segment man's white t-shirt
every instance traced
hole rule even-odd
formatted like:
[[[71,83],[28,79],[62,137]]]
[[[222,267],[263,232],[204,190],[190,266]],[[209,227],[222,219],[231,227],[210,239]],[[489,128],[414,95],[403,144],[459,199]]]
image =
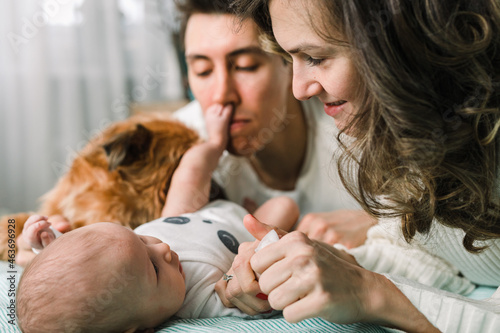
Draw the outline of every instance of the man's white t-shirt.
[[[249,162],[247,158],[234,156],[226,151],[220,159],[219,166],[214,174],[214,178],[224,189],[228,199],[239,204],[243,204],[245,198],[251,199],[259,206],[272,197],[284,195],[289,196],[297,202],[302,216],[311,212],[326,212],[341,209],[361,209],[355,200],[345,189],[338,174],[335,156],[338,156],[339,148],[336,138],[338,132],[333,119],[325,114],[322,103],[315,98],[306,101],[301,102],[307,123],[307,149],[304,163],[294,190],[290,191],[281,191],[270,188],[261,181]],[[198,132],[202,138],[206,138],[207,134],[202,110],[199,102],[195,101],[174,113],[174,117]]]

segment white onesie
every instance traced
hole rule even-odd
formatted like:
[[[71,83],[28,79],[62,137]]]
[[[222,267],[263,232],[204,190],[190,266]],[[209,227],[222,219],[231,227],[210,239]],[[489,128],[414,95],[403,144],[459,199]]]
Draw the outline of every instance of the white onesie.
[[[175,314],[179,318],[203,318],[225,316],[232,316],[249,317],[237,308],[226,308],[213,288],[216,283],[231,267],[234,258],[237,253],[239,243],[256,240],[245,228],[243,224],[243,218],[248,212],[240,206],[228,201],[218,200],[209,204],[195,213],[185,214],[178,217],[161,218],[142,225],[134,230],[137,234],[155,237],[168,244],[179,256],[186,278],[186,298],[181,309]]]

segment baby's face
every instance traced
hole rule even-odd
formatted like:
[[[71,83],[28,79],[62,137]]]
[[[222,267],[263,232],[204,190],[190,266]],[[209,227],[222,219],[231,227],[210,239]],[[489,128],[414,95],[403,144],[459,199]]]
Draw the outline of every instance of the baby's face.
[[[139,328],[152,328],[162,323],[172,316],[180,309],[185,297],[185,277],[177,254],[165,243],[156,238],[148,236],[139,236],[128,229],[119,225],[108,223],[99,223],[94,225],[98,228],[102,228],[99,232],[106,232],[114,234],[119,238],[118,244],[109,244],[110,252],[103,264],[110,269],[118,265],[122,271],[126,271],[131,277],[130,288],[126,288],[127,298],[133,300],[134,304],[132,317],[137,317],[135,325]]]

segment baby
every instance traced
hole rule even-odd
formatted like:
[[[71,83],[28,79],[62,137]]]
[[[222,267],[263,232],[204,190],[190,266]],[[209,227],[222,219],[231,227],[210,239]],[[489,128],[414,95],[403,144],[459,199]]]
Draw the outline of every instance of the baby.
[[[226,145],[228,124],[232,107],[215,106],[207,110],[207,126],[209,139],[186,152],[173,176],[161,218],[143,225],[133,231],[115,223],[97,223],[71,231],[56,239],[46,218],[42,216],[32,216],[26,223],[22,234],[32,246],[41,252],[25,270],[19,284],[17,299],[19,325],[24,333],[35,332],[153,332],[154,328],[174,315],[184,318],[194,318],[244,314],[237,309],[225,308],[214,290],[215,283],[229,270],[240,243],[255,240],[245,229],[241,221],[248,212],[236,204],[221,200],[208,204],[211,175]],[[290,198],[278,197],[265,203],[254,212],[254,216],[288,231],[295,223],[300,214],[296,205]]]

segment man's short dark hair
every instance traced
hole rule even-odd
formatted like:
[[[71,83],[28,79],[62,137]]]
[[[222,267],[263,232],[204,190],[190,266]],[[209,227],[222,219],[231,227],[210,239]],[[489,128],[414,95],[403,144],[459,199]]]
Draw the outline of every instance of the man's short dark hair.
[[[235,14],[231,0],[175,0],[176,6],[179,12],[181,21],[180,28],[180,39],[182,46],[184,38],[187,24],[190,17],[194,14],[200,13],[203,14]]]

